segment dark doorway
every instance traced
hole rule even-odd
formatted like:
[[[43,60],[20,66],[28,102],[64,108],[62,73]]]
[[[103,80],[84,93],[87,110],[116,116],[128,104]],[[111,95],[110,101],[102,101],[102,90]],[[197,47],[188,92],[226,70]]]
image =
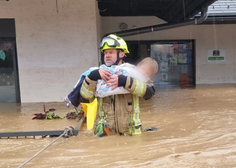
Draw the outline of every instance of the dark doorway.
[[[140,48],[140,43],[136,42],[129,42],[127,43],[128,47],[130,53],[126,55],[128,56],[126,58],[125,56],[125,60],[124,58],[125,62],[127,62],[135,65],[140,61],[141,57]]]
[[[0,103],[11,102],[20,102],[20,96],[18,75],[17,54],[16,49],[15,30],[15,26],[14,19],[0,19],[0,26],[1,24],[0,31],[0,96]]]

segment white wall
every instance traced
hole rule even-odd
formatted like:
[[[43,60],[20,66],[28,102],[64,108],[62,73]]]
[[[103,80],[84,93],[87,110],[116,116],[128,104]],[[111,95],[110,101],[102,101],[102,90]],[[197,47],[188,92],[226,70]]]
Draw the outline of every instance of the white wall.
[[[197,84],[203,84],[226,83],[235,83],[236,79],[236,68],[235,63],[236,59],[236,25],[192,25],[194,26],[189,26],[178,28],[155,32],[143,34],[136,36],[125,37],[124,40],[160,40],[195,39],[196,41],[196,80]],[[128,24],[129,29],[131,29],[135,26],[137,27],[148,26],[156,24],[161,24],[165,22],[155,17],[102,17],[102,26],[103,34],[116,31],[120,31],[119,26],[120,23],[124,22]],[[226,49],[226,62],[219,64],[213,64],[207,62],[207,49]]]
[[[11,0],[8,2],[4,2],[0,1],[0,18],[15,18],[16,26],[16,34],[19,74],[21,97],[22,102],[37,102],[60,101],[70,92],[77,81],[81,73],[92,66],[97,66],[98,64],[98,36],[100,29],[99,18],[97,8],[95,0],[58,0],[58,13],[55,0]]]

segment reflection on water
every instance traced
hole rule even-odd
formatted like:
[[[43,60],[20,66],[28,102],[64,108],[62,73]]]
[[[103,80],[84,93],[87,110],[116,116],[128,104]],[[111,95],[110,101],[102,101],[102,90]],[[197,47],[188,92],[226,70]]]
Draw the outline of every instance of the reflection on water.
[[[55,167],[146,167],[162,167],[166,168],[175,167],[197,167],[236,167],[235,123],[236,113],[236,88],[230,85],[226,86],[221,86],[202,86],[195,89],[180,89],[176,88],[166,89],[159,89],[157,93],[153,99],[149,101],[141,101],[141,105],[143,126],[148,127],[158,127],[158,131],[143,133],[142,135],[130,137],[112,136],[101,138],[94,137],[92,133],[84,128],[80,131],[78,137],[71,137],[67,139],[61,139],[25,166],[26,167],[38,167],[42,168]],[[0,104],[0,131],[44,130],[63,129],[69,125],[75,126],[77,122],[68,120],[46,121],[31,120],[33,112],[43,112],[43,103],[35,104],[22,104],[21,106],[16,104]],[[27,159],[33,155],[53,140],[52,138],[38,139],[0,139],[0,167],[17,167]],[[66,114],[68,110],[63,103],[48,103],[47,108],[54,107],[59,114]]]

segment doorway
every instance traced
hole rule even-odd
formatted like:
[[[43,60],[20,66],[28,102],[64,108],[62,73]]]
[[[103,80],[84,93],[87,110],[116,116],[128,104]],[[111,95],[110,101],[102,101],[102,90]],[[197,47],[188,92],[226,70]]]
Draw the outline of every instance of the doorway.
[[[15,32],[11,32],[16,30],[15,29],[15,24],[13,19],[0,19],[0,24],[5,26],[1,26],[0,31],[0,103],[19,103],[20,101],[20,96],[18,74],[17,57],[16,46],[16,42],[15,37],[11,36],[15,36]]]
[[[138,42],[127,42],[128,50],[129,50],[129,54],[125,54],[127,55],[124,59],[124,61],[129,63],[132,64],[136,65],[140,60],[141,58],[140,47],[140,43]]]

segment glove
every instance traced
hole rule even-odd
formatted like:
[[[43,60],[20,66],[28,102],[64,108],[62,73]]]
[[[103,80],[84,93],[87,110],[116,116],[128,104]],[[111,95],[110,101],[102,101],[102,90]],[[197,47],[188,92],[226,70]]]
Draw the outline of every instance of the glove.
[[[99,69],[95,70],[93,70],[88,76],[91,80],[96,81],[100,79],[101,79],[101,77],[99,73]]]
[[[125,87],[127,79],[127,76],[121,75],[119,75],[118,78],[118,87]]]

